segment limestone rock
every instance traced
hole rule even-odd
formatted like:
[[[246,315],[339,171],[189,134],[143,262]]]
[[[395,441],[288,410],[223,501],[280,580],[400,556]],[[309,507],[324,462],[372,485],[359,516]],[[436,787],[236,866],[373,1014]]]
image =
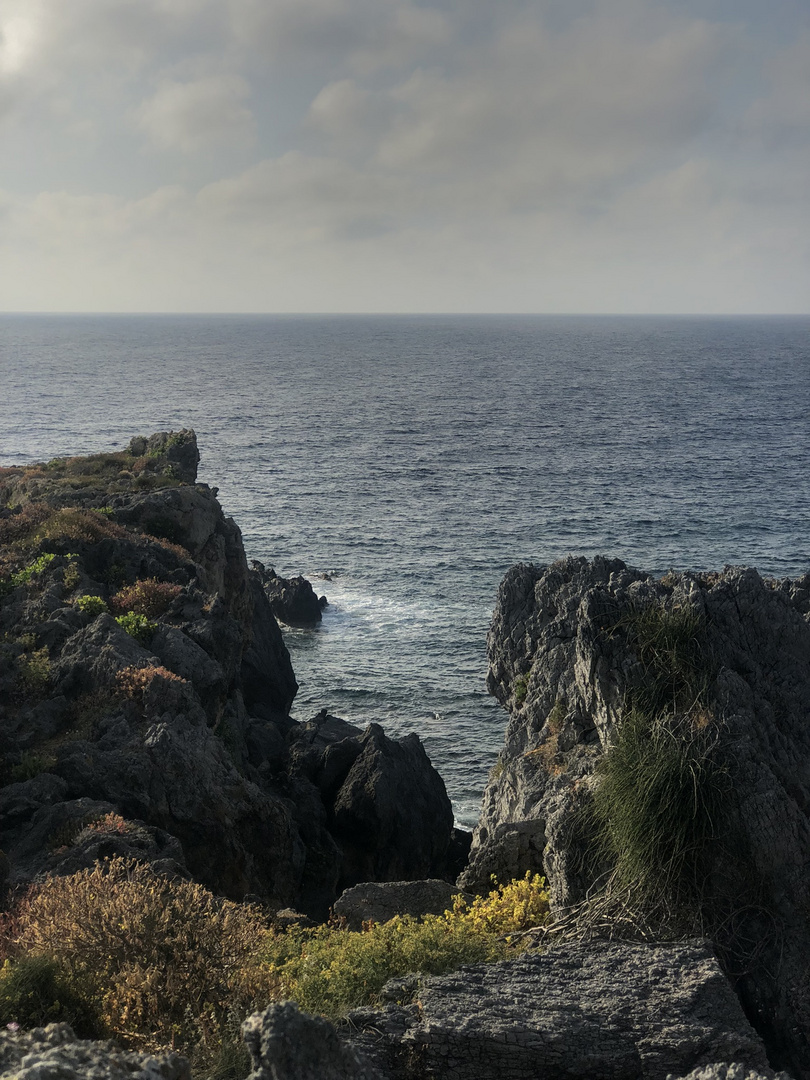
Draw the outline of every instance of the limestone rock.
[[[78,1040],[67,1024],[51,1024],[46,1027],[18,1033],[0,1030],[0,1080],[191,1080],[190,1066],[186,1059],[173,1052],[154,1055],[123,1051],[111,1042]]]
[[[716,942],[747,1011],[766,1043],[772,1062],[803,1078],[810,1072],[810,956],[810,932],[805,914],[810,908],[810,630],[807,582],[765,582],[754,570],[730,568],[715,574],[671,573],[660,581],[617,560],[570,558],[549,566],[516,566],[508,572],[500,588],[489,640],[489,689],[511,713],[503,749],[486,790],[469,866],[458,882],[467,889],[485,890],[492,872],[504,879],[537,870],[548,878],[554,912],[561,916],[597,889],[608,867],[596,857],[582,824],[600,776],[596,766],[610,750],[626,716],[628,695],[644,676],[646,664],[628,628],[627,616],[654,605],[663,611],[692,611],[703,625],[709,721],[728,788],[707,854],[708,885],[715,896],[725,891],[725,918],[715,919]]]
[[[435,1076],[447,1080],[489,1080],[493,1077],[527,1080],[542,1076],[546,1080],[664,1080],[668,1075],[685,1076],[694,1069],[721,1060],[743,1062],[746,1069],[768,1072],[764,1047],[746,1019],[735,996],[705,941],[694,941],[665,947],[602,941],[551,948],[545,954],[529,954],[493,965],[469,965],[449,975],[418,980],[418,1005],[353,1010],[345,1033],[385,1074],[410,1079]]]
[[[340,1041],[334,1028],[328,1021],[301,1013],[293,1002],[286,1002],[282,1004],[269,1006],[264,1012],[252,1015],[242,1024],[242,1034],[251,1056],[253,1068],[247,1080],[383,1080],[381,1074],[352,1047]]]
[[[442,779],[432,767],[420,740],[414,733],[396,741],[389,739],[378,724],[370,724],[360,740],[360,750],[337,794],[333,810],[333,831],[345,852],[343,876],[344,887],[362,881],[410,880],[435,875],[445,868],[453,821],[452,809]]]

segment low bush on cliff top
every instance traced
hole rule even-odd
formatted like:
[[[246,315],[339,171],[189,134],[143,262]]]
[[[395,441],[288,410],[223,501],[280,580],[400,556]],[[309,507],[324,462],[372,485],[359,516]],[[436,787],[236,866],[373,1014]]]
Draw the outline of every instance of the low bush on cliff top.
[[[272,930],[260,908],[218,899],[200,885],[158,876],[148,867],[118,858],[66,877],[52,877],[32,888],[0,930],[0,955],[10,955],[8,974],[25,983],[25,966],[35,960],[48,965],[45,986],[54,986],[50,1001],[44,992],[38,1015],[57,1015],[60,986],[69,985],[85,1015],[92,1017],[99,1033],[112,1034],[133,1048],[151,1050],[170,1045],[191,1056],[200,1071],[194,1075],[215,1075],[214,1061],[234,1056],[241,1019],[272,1001],[292,997],[305,1009],[335,1017],[353,1006],[375,1002],[385,980],[415,972],[442,973],[469,962],[498,960],[522,946],[521,931],[546,920],[549,900],[542,879],[530,876],[497,889],[467,905],[460,897],[451,912],[422,919],[402,917],[355,932],[331,925],[310,929]],[[4,1012],[9,1022],[33,1015],[22,1011],[19,1016]]]
[[[182,591],[182,587],[176,584],[160,581],[155,578],[138,579],[134,584],[120,589],[110,600],[110,607],[113,612],[123,613],[132,612],[149,617],[156,617],[164,613]]]

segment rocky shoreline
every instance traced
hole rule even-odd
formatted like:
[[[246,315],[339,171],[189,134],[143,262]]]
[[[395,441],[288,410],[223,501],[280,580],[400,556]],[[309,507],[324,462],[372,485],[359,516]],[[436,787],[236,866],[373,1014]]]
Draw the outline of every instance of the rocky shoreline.
[[[489,688],[510,714],[503,752],[490,778],[473,840],[455,830],[445,787],[415,735],[393,741],[374,723],[363,732],[324,711],[303,725],[288,716],[297,685],[277,621],[312,626],[325,603],[302,578],[285,581],[260,564],[248,565],[237,525],[223,514],[214,489],[195,482],[199,453],[193,431],[133,439],[127,451],[0,471],[0,885],[10,900],[27,882],[76,873],[109,858],[134,859],[170,879],[199,882],[221,897],[258,904],[282,921],[322,921],[332,907],[349,925],[445,910],[459,888],[472,895],[530,872],[546,875],[552,918],[525,941],[534,949],[496,964],[466,966],[451,974],[393,980],[373,1007],[356,1008],[336,1026],[278,1004],[244,1022],[253,1080],[344,1078],[646,1077],[740,1078],[785,1069],[797,1080],[810,1078],[810,580],[765,582],[751,569],[652,578],[615,560],[568,559],[548,567],[515,566],[501,584],[489,641]],[[175,1055],[124,1055],[101,1043],[77,1041],[65,1024],[0,1036],[0,1077],[87,1076],[188,1078],[188,1065]]]

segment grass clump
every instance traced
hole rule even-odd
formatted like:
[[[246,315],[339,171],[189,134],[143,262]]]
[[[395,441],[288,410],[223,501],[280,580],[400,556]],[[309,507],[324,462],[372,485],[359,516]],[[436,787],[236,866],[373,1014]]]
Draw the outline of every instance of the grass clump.
[[[50,685],[52,674],[52,668],[47,646],[29,653],[24,654],[17,660],[18,675],[20,687],[24,693],[30,696],[36,696],[42,694]]]
[[[302,1009],[336,1018],[354,1006],[375,1004],[386,981],[413,973],[441,974],[457,969],[461,964],[498,961],[515,950],[509,939],[527,928],[542,924],[548,916],[548,896],[543,878],[526,874],[526,878],[492,890],[487,897],[478,897],[469,905],[459,896],[452,909],[439,916],[398,916],[383,924],[367,924],[361,932],[324,926],[309,930],[295,929],[267,938],[259,955],[274,986],[274,996],[294,999]]]
[[[716,838],[727,787],[726,773],[718,753],[718,728],[708,695],[713,671],[706,643],[704,618],[691,608],[668,608],[655,604],[631,613],[622,623],[632,639],[644,673],[626,695],[625,710],[614,741],[599,765],[600,783],[594,794],[594,814],[601,847],[615,867],[614,877],[618,885],[630,888],[640,910],[668,909],[676,920],[700,911],[711,866],[708,858],[712,841]]]

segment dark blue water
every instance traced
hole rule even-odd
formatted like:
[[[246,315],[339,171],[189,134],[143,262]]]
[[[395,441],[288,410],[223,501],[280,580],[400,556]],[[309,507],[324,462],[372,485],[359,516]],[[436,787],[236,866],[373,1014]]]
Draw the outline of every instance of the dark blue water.
[[[474,822],[485,777],[501,745],[505,717],[485,695],[485,637],[497,584],[506,568],[517,560],[549,561],[569,553],[616,555],[651,572],[747,563],[779,577],[810,570],[810,318],[483,317],[3,316],[0,320],[0,463],[11,464],[126,445],[131,435],[193,425],[202,451],[201,480],[219,486],[221,503],[242,527],[248,552],[284,574],[332,575],[318,586],[331,600],[321,629],[286,636],[301,687],[293,714],[304,720],[323,706],[359,724],[378,719],[392,734],[417,730],[443,775],[462,823]]]

